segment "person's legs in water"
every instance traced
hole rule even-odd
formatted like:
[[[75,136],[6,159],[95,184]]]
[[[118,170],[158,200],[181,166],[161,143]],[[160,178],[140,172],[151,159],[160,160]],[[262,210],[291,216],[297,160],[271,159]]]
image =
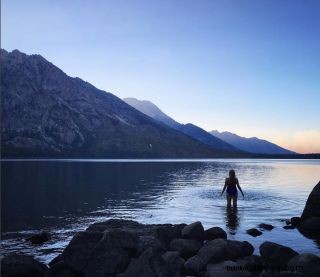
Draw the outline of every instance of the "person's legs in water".
[[[227,194],[227,207],[231,207],[231,200],[232,196],[228,194],[230,193],[227,193]]]
[[[232,196],[233,206],[235,209],[237,206],[237,194],[236,194]]]

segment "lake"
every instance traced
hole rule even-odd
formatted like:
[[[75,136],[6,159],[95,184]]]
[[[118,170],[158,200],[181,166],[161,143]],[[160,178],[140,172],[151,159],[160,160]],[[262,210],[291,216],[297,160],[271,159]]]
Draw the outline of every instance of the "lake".
[[[111,218],[133,219],[143,223],[190,223],[201,220],[205,228],[220,226],[226,230],[230,239],[247,240],[253,244],[257,254],[259,245],[264,241],[269,240],[289,246],[299,252],[310,252],[320,255],[319,244],[303,236],[296,230],[284,230],[285,219],[301,215],[307,197],[320,178],[320,160],[293,160],[212,159],[208,160],[2,160],[1,165],[1,215],[2,249],[3,253],[16,252],[32,253],[40,260],[48,262],[63,249],[77,231],[84,230],[89,224]],[[239,196],[237,210],[227,210],[225,196],[219,197],[226,177],[231,167],[235,170],[246,197]],[[53,234],[53,239],[41,246],[34,246],[23,240],[36,230],[47,230]],[[245,233],[247,229],[256,227],[260,223],[274,224],[275,230],[265,231],[262,236],[254,238]]]

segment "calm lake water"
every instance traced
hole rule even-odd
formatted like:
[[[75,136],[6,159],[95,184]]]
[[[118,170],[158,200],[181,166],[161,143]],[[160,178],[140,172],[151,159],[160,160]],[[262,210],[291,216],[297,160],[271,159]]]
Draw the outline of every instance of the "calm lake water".
[[[1,213],[2,249],[3,253],[16,252],[32,253],[40,260],[48,262],[62,250],[76,232],[85,229],[89,224],[111,218],[121,218],[132,219],[145,223],[189,223],[200,220],[206,228],[220,226],[226,230],[230,239],[248,240],[255,246],[257,254],[259,245],[264,241],[269,240],[289,246],[300,252],[311,252],[320,255],[319,244],[303,236],[296,230],[284,230],[285,219],[300,215],[310,192],[320,178],[320,160],[247,160],[218,159],[216,160],[133,160],[118,161],[98,160],[32,160],[24,161],[14,160],[1,162],[1,190]],[[227,210],[225,196],[219,197],[226,176],[231,168],[235,169],[245,195],[244,199],[240,195],[237,210]],[[41,246],[33,246],[23,240],[36,230],[47,230],[53,234],[53,239]],[[275,225],[275,230],[265,231],[262,236],[254,238],[246,234],[246,229],[255,227],[262,222]]]

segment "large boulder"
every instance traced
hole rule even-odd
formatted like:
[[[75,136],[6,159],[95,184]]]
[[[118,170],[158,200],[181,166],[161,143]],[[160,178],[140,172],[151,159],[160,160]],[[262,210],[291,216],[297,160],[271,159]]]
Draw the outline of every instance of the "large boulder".
[[[75,272],[78,272],[85,276],[112,276],[117,274],[123,272],[129,263],[131,257],[137,256],[141,247],[140,239],[136,233],[125,229],[115,228],[111,228],[102,233],[91,230],[92,231],[80,232],[75,235],[60,257],[55,259],[55,262],[50,263],[51,268],[55,263],[62,262],[71,270]]]
[[[197,255],[195,255],[187,260],[184,264],[184,269],[183,273],[187,275],[198,275],[204,270],[205,266],[205,264],[201,258]]]
[[[209,263],[210,261],[215,262],[217,262],[228,259],[228,244],[227,240],[223,239],[216,239],[207,242],[203,245],[197,254],[202,260],[205,264]]]
[[[120,273],[124,271],[128,265],[130,261],[130,257],[127,251],[122,248],[115,247],[109,248],[98,246],[92,254],[88,262],[85,266],[82,272],[85,277],[93,276],[98,277],[115,276]]]
[[[169,268],[174,269],[175,269],[175,272],[181,272],[183,268],[185,261],[184,259],[180,257],[180,253],[176,251],[168,251],[162,255],[162,257],[167,264]]]
[[[47,267],[47,266],[40,262],[36,260],[31,256],[18,254],[14,254],[6,256],[2,259],[1,264],[1,276],[4,277],[16,277],[20,276],[27,277],[40,277],[44,276],[45,273],[48,268]]]
[[[288,247],[275,243],[267,241],[267,242],[262,243],[259,248],[262,260],[263,260],[264,264],[272,266],[285,266],[294,256],[298,255],[298,253],[292,249]]]
[[[288,266],[294,268],[294,272],[300,274],[298,273],[303,274],[303,276],[315,277],[319,276],[320,270],[320,257],[317,256],[313,254],[307,253],[303,253],[305,254],[301,254],[294,257],[288,262]]]
[[[129,265],[125,271],[121,276],[124,277],[137,277],[135,276],[144,277],[176,277],[180,276],[180,268],[172,266],[170,266],[170,263],[167,263],[159,252],[151,248],[149,248],[142,253],[139,258],[135,259],[135,258],[132,259]]]
[[[250,255],[254,252],[254,248],[249,242],[245,241],[240,241],[220,239],[214,239],[216,240],[209,241],[203,245],[197,254],[203,261],[206,264],[210,262],[215,263],[225,260],[236,260]]]
[[[184,227],[181,232],[182,238],[197,240],[202,242],[204,240],[205,232],[204,234],[204,229],[202,223],[198,221],[199,222],[195,222]]]
[[[213,240],[219,238],[223,239],[227,239],[227,234],[222,228],[218,227],[214,227],[207,229],[205,232],[205,240]]]
[[[320,217],[309,217],[301,222],[298,226],[298,230],[304,235],[307,237],[314,238],[319,238],[320,236]]]
[[[244,257],[252,255],[254,251],[254,248],[249,242],[245,241],[228,240],[227,243],[227,245],[228,259],[232,260],[236,260]]]
[[[92,224],[86,229],[86,232],[98,232],[102,233],[107,230],[114,229],[118,229],[120,228],[128,230],[135,231],[143,230],[145,234],[146,229],[150,229],[153,225],[146,225],[136,222],[137,221],[118,219],[109,219],[109,220]]]
[[[185,259],[195,255],[198,252],[202,245],[199,241],[195,240],[185,239],[175,239],[171,241],[170,245],[170,249],[174,251],[178,251],[180,253],[181,257],[185,258]]]
[[[182,230],[186,225],[187,224],[170,225],[172,224],[163,224],[165,225],[160,225],[155,228],[153,234],[165,247],[169,248],[170,243],[173,239],[180,238],[181,238],[181,234]]]
[[[208,264],[207,266],[207,270],[205,276],[206,277],[243,277],[252,276],[250,271],[243,270],[239,270],[239,266],[241,266],[242,265],[234,261],[227,260],[216,264]]]
[[[303,220],[304,220],[311,217],[320,217],[320,180],[319,182],[313,189],[310,194],[308,198],[304,209],[301,217],[302,219]]]
[[[79,274],[73,270],[67,265],[66,265],[64,261],[60,261],[60,262],[55,263],[46,271],[45,276],[46,277],[77,277]]]
[[[64,261],[66,265],[77,272],[81,272],[88,261],[92,251],[101,239],[103,237],[103,233],[96,232],[92,231],[93,232],[78,232],[72,239],[61,255],[54,259],[50,264],[50,267],[57,262]]]
[[[295,227],[299,225],[302,221],[301,217],[293,217],[290,219],[290,223],[292,226],[296,226]]]
[[[138,253],[139,255],[147,249],[151,247],[151,248],[158,249],[161,253],[161,251],[164,252],[166,251],[166,248],[163,243],[161,243],[159,239],[152,235],[144,235],[139,237]]]
[[[249,255],[251,256],[247,256],[241,259],[237,260],[237,263],[239,263],[243,266],[249,269],[247,270],[255,273],[257,273],[261,271],[262,271],[262,266],[263,266],[261,257],[257,255]]]
[[[88,261],[83,270],[86,276],[113,276],[118,274],[124,271],[129,263],[131,257],[137,256],[139,245],[139,238],[137,234],[133,232],[120,229],[112,229],[104,232],[102,239],[98,243],[94,248],[90,254]]]

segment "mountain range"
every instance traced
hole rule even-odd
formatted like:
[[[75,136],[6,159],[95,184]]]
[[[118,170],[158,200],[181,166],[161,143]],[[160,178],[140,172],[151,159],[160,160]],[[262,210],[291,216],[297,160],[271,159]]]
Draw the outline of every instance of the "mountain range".
[[[17,50],[10,52],[1,49],[1,107],[2,111],[1,122],[2,133],[1,140],[1,157],[6,158],[18,157],[23,158],[41,157],[70,158],[188,158],[233,157],[243,156],[243,153],[225,142],[212,136],[213,140],[217,143],[216,147],[209,146],[210,142],[204,143],[205,138],[198,140],[191,136],[186,134],[191,131],[183,132],[169,126],[139,111],[112,94],[98,89],[92,85],[78,78],[72,78],[40,55],[27,55]],[[198,130],[197,126],[190,126],[190,129]]]
[[[215,150],[221,149],[227,151],[238,152],[242,152],[235,147],[216,137],[211,135],[211,134],[199,127],[195,125],[190,123],[186,124],[180,124],[160,110],[156,105],[149,101],[142,101],[135,98],[124,98],[123,100],[128,104],[152,118],[161,122],[176,130],[185,134],[207,145],[211,148]]]
[[[210,132],[210,133],[215,136],[244,151],[260,154],[296,154],[295,152],[291,151],[266,140],[260,139],[256,137],[246,138],[247,137],[242,137],[233,133],[229,132],[219,132],[216,130],[214,130]]]
[[[268,141],[256,138],[245,138],[229,132],[221,132],[215,131],[207,132],[199,127],[190,123],[186,124],[180,124],[166,114],[154,104],[151,101],[139,100],[135,98],[125,98],[124,101],[147,115],[166,124],[171,127],[184,133],[204,143],[213,148],[218,147],[216,148],[228,149],[231,151],[239,151],[239,150],[256,154],[286,155],[295,154],[295,152],[288,150]]]

